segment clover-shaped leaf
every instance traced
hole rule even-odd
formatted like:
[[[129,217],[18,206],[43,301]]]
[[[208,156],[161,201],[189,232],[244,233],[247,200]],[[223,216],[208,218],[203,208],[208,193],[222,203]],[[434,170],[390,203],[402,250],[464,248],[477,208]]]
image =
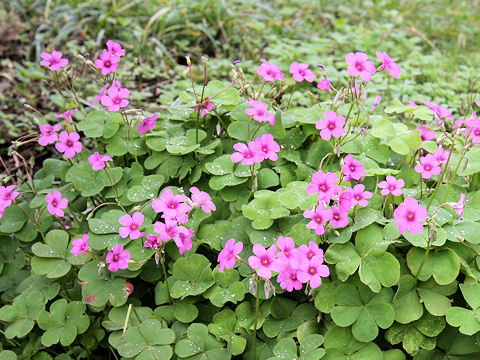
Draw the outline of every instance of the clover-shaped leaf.
[[[235,334],[236,317],[234,312],[230,309],[226,309],[214,315],[212,324],[211,322],[208,326],[209,331],[219,340],[227,341],[227,349],[231,351],[232,355],[237,355],[242,354],[246,346],[246,339],[242,337]]]
[[[44,299],[43,295],[37,291],[33,291],[31,292],[25,292],[14,298],[12,305],[6,305],[0,308],[0,320],[9,322],[9,323],[5,330],[5,338],[10,339],[16,337],[21,338],[27,335],[33,328],[40,312],[45,308]]]
[[[432,250],[426,255],[425,254],[427,250],[415,247],[410,249],[407,255],[407,264],[413,275],[416,275],[422,263],[424,264],[417,278],[422,281],[428,280],[432,275],[437,284],[442,285],[446,285],[452,283],[458,276],[460,268],[460,260],[457,254],[452,250],[448,248],[442,249],[436,249]],[[423,263],[425,255],[427,260]]]
[[[218,269],[214,271],[215,285],[211,287],[202,295],[210,300],[212,304],[218,307],[222,307],[227,302],[231,302],[235,304],[243,299],[246,292],[245,285],[239,281],[239,277],[238,272],[234,269],[225,269],[221,274]]]
[[[244,216],[252,221],[252,228],[260,230],[267,229],[273,224],[273,220],[282,217],[288,216],[290,212],[281,201],[278,193],[266,190],[255,191],[253,200],[248,204],[242,206],[242,212]]]
[[[67,346],[73,343],[78,334],[81,334],[86,331],[90,323],[89,317],[84,314],[85,310],[85,305],[78,301],[71,302],[67,303],[66,299],[59,299],[50,305],[50,312],[44,311],[40,312],[38,316],[38,326],[45,331],[42,336],[42,345],[49,347],[59,342],[64,346]]]
[[[480,320],[478,320],[478,314],[480,306],[480,284],[476,283],[472,284],[463,283],[465,284],[460,284],[460,289],[465,300],[471,309],[468,309],[456,306],[451,308],[447,311],[446,318],[447,322],[451,325],[459,328],[460,333],[467,335],[472,335],[480,331]]]
[[[228,186],[234,186],[246,182],[251,175],[249,167],[239,164],[234,164],[231,160],[230,155],[226,154],[216,158],[213,162],[205,164],[205,168],[210,174],[215,175],[210,178],[209,185],[214,190],[220,190]],[[254,171],[258,170],[260,164],[255,164]]]
[[[334,326],[329,330],[325,336],[324,344],[326,351],[326,355],[322,358],[325,360],[370,360],[384,360],[382,352],[376,344],[372,343],[365,343],[357,341],[353,336],[349,327],[344,328],[338,326]]]
[[[335,303],[337,304],[331,313],[332,318],[338,326],[346,327],[352,325],[352,334],[358,340],[364,342],[369,342],[376,338],[378,334],[378,327],[385,329],[392,325],[394,318],[394,311],[392,305],[393,291],[388,288],[382,288],[378,294],[374,293],[361,283],[356,286],[351,284],[343,284],[335,289]]]
[[[180,358],[185,358],[193,360],[206,360],[208,359],[229,360],[231,356],[229,351],[223,347],[223,343],[215,339],[215,337],[208,333],[208,329],[206,325],[198,323],[194,323],[189,326],[186,335],[186,339],[182,339],[177,342],[175,346],[175,354]]]
[[[159,190],[164,181],[164,176],[160,175],[150,175],[142,178],[142,182],[141,185],[135,185],[129,188],[127,193],[127,197],[130,201],[135,202],[139,202],[144,201],[150,199],[156,198]]]
[[[89,281],[84,285],[82,287],[82,296],[85,302],[94,307],[104,307],[108,301],[112,306],[121,306],[127,301],[128,293],[125,283],[126,283],[124,279],[117,278],[110,280],[96,279]]]
[[[45,275],[49,278],[57,278],[63,276],[69,272],[71,268],[71,264],[67,260],[68,253],[67,250],[69,239],[68,233],[62,230],[52,230],[45,235],[45,244],[39,242],[32,245],[32,252],[36,255],[31,259],[32,271],[39,275]]]
[[[173,266],[173,274],[176,280],[171,289],[171,296],[174,298],[183,298],[188,296],[201,294],[214,284],[215,281],[210,267],[210,263],[207,258],[199,254],[193,254],[189,257],[183,257],[178,259]]]
[[[102,326],[111,331],[120,330],[124,328],[125,324],[125,320],[127,316],[128,310],[128,305],[123,305],[125,306],[111,308],[108,314],[108,320],[104,320],[102,323]],[[128,323],[128,327],[133,327],[151,318],[153,314],[152,308],[144,307],[135,307],[135,316],[130,316]]]

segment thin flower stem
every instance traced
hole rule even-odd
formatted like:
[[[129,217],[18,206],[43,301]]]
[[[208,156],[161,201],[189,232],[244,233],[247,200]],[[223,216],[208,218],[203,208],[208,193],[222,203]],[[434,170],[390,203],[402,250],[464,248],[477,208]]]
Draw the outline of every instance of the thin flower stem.
[[[163,261],[161,261],[163,273],[164,273],[165,280],[165,284],[170,304],[173,304],[173,302],[171,298],[170,293],[168,282],[168,278],[165,266]]]
[[[258,320],[259,312],[259,295],[260,283],[260,279],[256,279],[257,284],[256,291],[256,296],[255,315],[254,323],[253,336],[253,359],[256,360],[256,337]]]
[[[456,167],[453,175],[449,183],[449,186],[442,202],[444,204],[448,197],[453,184],[454,179],[455,179],[459,168],[466,153],[465,149],[462,153],[462,155]]]
[[[286,107],[285,111],[288,110],[291,100],[293,96],[294,90],[295,92],[296,84],[297,82],[295,81],[291,94],[289,98],[289,100]]]
[[[417,272],[415,276],[415,280],[418,280],[418,277],[425,264],[426,261],[430,250],[430,244],[428,244],[427,248],[421,263]]]

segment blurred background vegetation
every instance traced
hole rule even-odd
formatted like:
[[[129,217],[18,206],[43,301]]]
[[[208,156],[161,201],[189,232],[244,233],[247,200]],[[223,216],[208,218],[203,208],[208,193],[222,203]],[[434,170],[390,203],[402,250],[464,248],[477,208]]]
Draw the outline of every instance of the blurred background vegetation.
[[[405,102],[412,100],[419,102],[424,98],[450,108],[456,118],[461,117],[461,101],[478,73],[480,43],[479,39],[480,1],[418,0],[270,0],[103,0],[2,0],[0,4],[0,153],[4,152],[12,139],[37,129],[36,114],[24,106],[29,104],[38,109],[49,119],[69,106],[45,83],[46,71],[39,66],[39,54],[44,50],[61,50],[72,61],[77,53],[95,59],[109,38],[119,42],[128,50],[122,70],[125,75],[133,70],[134,59],[138,59],[133,75],[125,86],[131,88],[135,105],[154,112],[179,101],[178,94],[189,86],[185,56],[190,55],[193,63],[199,63],[202,55],[209,56],[210,78],[230,78],[232,60],[240,59],[244,70],[253,74],[263,56],[278,64],[287,72],[291,60],[326,65],[330,80],[343,82],[346,77],[344,55],[351,51],[364,51],[377,62],[375,50],[387,51],[404,70],[398,82],[387,76],[374,80],[368,87],[368,101],[373,102],[378,93],[383,96],[382,104],[390,104],[393,97]],[[299,88],[292,101],[297,105],[310,104],[314,101],[308,91],[319,97],[328,96],[313,85]],[[86,104],[101,90],[86,78],[77,78],[77,87]],[[199,66],[196,73],[200,82],[202,72]]]

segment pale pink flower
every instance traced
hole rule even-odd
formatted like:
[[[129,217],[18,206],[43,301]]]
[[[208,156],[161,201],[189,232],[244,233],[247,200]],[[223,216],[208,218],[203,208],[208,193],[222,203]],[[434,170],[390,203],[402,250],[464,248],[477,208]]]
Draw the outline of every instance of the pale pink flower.
[[[386,196],[390,194],[394,196],[399,196],[403,194],[403,190],[401,189],[405,186],[405,182],[402,178],[397,180],[394,176],[390,175],[387,175],[385,181],[381,181],[377,186],[383,190],[380,191],[381,195]]]
[[[312,181],[308,184],[307,189],[307,194],[313,194],[318,193],[318,201],[328,203],[330,199],[337,195],[341,190],[341,186],[335,184],[338,180],[338,176],[334,173],[330,173],[324,174],[323,170],[320,170],[312,175]]]
[[[154,114],[144,118],[141,123],[137,126],[136,130],[140,133],[140,136],[143,136],[146,132],[150,130],[150,131],[154,129],[156,125],[156,119],[158,119],[158,114]]]
[[[414,108],[418,107],[420,106],[413,101],[411,100],[410,99],[409,104],[410,106]]]
[[[451,158],[453,158],[453,156],[451,156],[449,151],[445,150],[441,147],[440,147],[434,151],[433,155],[436,160],[441,164],[445,164],[450,156],[450,159]]]
[[[477,144],[480,143],[480,121],[475,115],[474,118],[465,120],[464,122],[466,126],[467,130],[467,132],[469,135],[471,139],[473,144]]]
[[[157,248],[161,246],[162,242],[160,235],[147,234],[146,239],[148,239],[144,242],[144,246],[147,247],[151,248],[152,250],[156,250]]]
[[[323,251],[321,256],[315,256],[308,261],[302,262],[299,269],[297,273],[298,278],[300,282],[305,283],[310,282],[310,286],[312,289],[320,286],[322,282],[321,277],[328,277],[330,274],[328,266],[323,264]]]
[[[195,206],[197,206],[201,207],[202,211],[206,213],[211,213],[211,211],[215,211],[216,207],[214,203],[212,202],[211,197],[207,192],[201,191],[196,187],[191,187],[190,190],[191,195],[191,199]]]
[[[119,85],[117,82],[117,85],[112,85],[108,90],[107,95],[101,96],[101,104],[109,109],[108,111],[116,112],[125,107],[128,106],[129,102],[127,99],[131,93],[128,89],[117,86]]]
[[[420,223],[424,221],[428,218],[428,213],[425,206],[420,206],[417,200],[411,197],[407,197],[402,204],[401,204],[395,209],[394,214],[395,220],[396,218],[395,224],[398,228],[400,233],[404,234],[408,229],[412,235],[420,234],[423,230],[423,225]]]
[[[348,214],[348,209],[346,209],[341,206],[331,206],[332,216],[331,220],[331,224],[333,228],[342,228],[346,227],[349,223]]]
[[[278,160],[278,155],[276,154],[280,151],[280,147],[274,139],[273,135],[269,134],[265,134],[259,137],[254,141],[258,152],[263,155],[264,159],[268,159],[274,161]]]
[[[190,199],[186,195],[180,194],[174,195],[171,189],[168,188],[163,190],[161,194],[159,199],[153,200],[152,205],[153,210],[157,213],[163,212],[163,218],[168,219],[174,219],[183,218],[187,212],[191,210],[190,206],[185,203]]]
[[[159,234],[163,242],[166,242],[174,238],[177,234],[179,230],[177,225],[178,225],[176,221],[167,219],[165,223],[157,221],[154,224],[154,231]]]
[[[345,192],[340,193],[338,197],[338,200],[336,200],[339,206],[339,208],[343,210],[348,212],[352,205],[352,193],[343,191]]]
[[[344,134],[344,130],[343,126],[345,125],[345,120],[344,116],[335,112],[336,111],[328,110],[324,112],[325,119],[321,119],[317,121],[316,125],[316,129],[321,130],[320,135],[322,139],[327,141],[331,139],[331,137],[338,138]]]
[[[123,245],[118,244],[113,247],[112,251],[107,253],[106,258],[106,262],[109,263],[108,270],[112,272],[116,272],[120,269],[128,269],[128,260],[132,257],[129,251],[123,249]]]
[[[67,208],[68,204],[68,199],[66,198],[62,198],[62,194],[58,190],[54,190],[54,192],[50,193],[45,196],[45,199],[47,203],[47,209],[49,213],[55,216],[63,217],[65,214],[63,210]]]
[[[362,162],[355,160],[351,154],[348,154],[344,159],[344,164],[342,167],[342,171],[348,181],[351,179],[358,181],[364,177],[366,176],[366,172],[363,166]]]
[[[292,292],[294,288],[296,291],[301,289],[303,285],[298,279],[297,274],[298,270],[294,268],[289,265],[285,266],[279,273],[276,280],[279,282],[281,288],[287,290],[288,292]]]
[[[97,171],[101,170],[105,168],[105,162],[113,161],[113,160],[110,156],[106,155],[101,155],[97,152],[94,153],[88,157],[88,163],[92,165],[92,170]]]
[[[350,52],[352,53],[347,54],[345,59],[348,64],[347,70],[350,75],[354,77],[361,76],[362,80],[366,82],[370,81],[372,76],[376,71],[374,63],[368,60],[368,55],[362,52],[354,52],[356,53]]]
[[[313,82],[313,81],[316,76],[314,72],[312,70],[308,69],[310,64],[306,63],[299,63],[295,61],[294,60],[291,64],[289,71],[292,75],[295,81],[300,82],[304,80],[305,80],[309,82]]]
[[[208,101],[210,98],[208,95],[203,101],[200,107],[201,110],[200,114],[202,117],[206,115],[209,110],[210,112],[213,108],[214,104],[212,101]],[[194,111],[197,112],[199,111],[199,107],[197,104]]]
[[[40,65],[43,66],[49,67],[51,70],[56,71],[68,65],[69,61],[65,58],[62,58],[62,53],[58,51],[53,50],[51,54],[50,54],[46,52],[41,52],[40,57],[44,60],[40,61]]]
[[[456,203],[453,203],[451,206],[455,211],[458,216],[458,222],[462,221],[461,220],[461,218],[464,212],[465,202],[466,202],[466,198],[465,194],[461,193],[460,201]]]
[[[53,127],[49,124],[45,125],[39,124],[39,128],[41,135],[38,140],[38,143],[43,146],[54,143],[58,140],[58,136],[56,132],[60,130],[61,126],[60,124],[55,124]]]
[[[439,104],[437,103],[432,103],[424,99],[422,99],[423,103],[428,106],[430,110],[431,110],[439,116],[447,119],[451,119],[452,117],[451,112],[447,109],[449,108],[441,108]]]
[[[120,57],[125,55],[125,49],[122,48],[120,44],[115,42],[112,40],[108,40],[106,43],[108,51],[111,55]]]
[[[284,80],[284,73],[281,72],[281,68],[273,63],[269,63],[267,60],[262,58],[262,60],[261,58],[262,64],[258,67],[257,72],[257,74],[262,77],[265,81],[274,81],[278,79],[279,80],[283,82]]]
[[[423,141],[428,141],[436,138],[436,136],[435,131],[429,128],[428,125],[419,125],[421,126],[417,126],[417,130],[421,131],[420,132],[422,142]]]
[[[420,173],[423,179],[429,179],[434,175],[439,175],[441,171],[440,163],[435,159],[434,155],[430,154],[425,155],[427,156],[422,156],[419,160],[420,164],[415,165],[415,172]]]
[[[77,108],[72,109],[68,110],[61,114],[58,114],[54,115],[54,118],[64,118],[66,122],[71,122],[73,121],[72,116],[73,114],[78,113],[79,109]]]
[[[285,265],[291,263],[296,265],[299,262],[296,260],[297,250],[293,238],[287,237],[279,236],[277,240],[277,246],[280,251],[277,255],[278,259]]]
[[[109,87],[109,83],[106,83],[101,91],[94,99],[90,105],[91,106],[92,106],[97,102],[104,96],[106,92],[108,87]]]
[[[249,101],[246,102],[246,105],[251,106],[251,107],[245,109],[245,113],[248,115],[253,116],[253,119],[257,121],[262,123],[268,121],[272,127],[275,123],[275,114],[267,112],[268,104],[264,103],[259,100],[255,100],[249,97]]]
[[[305,210],[303,214],[305,218],[311,219],[311,221],[305,226],[309,229],[314,230],[317,235],[322,235],[325,233],[325,229],[324,224],[332,219],[332,210],[326,209],[324,205],[321,204],[316,207],[315,211],[309,210]]]
[[[71,158],[82,151],[82,144],[79,140],[81,138],[77,132],[72,132],[62,131],[59,135],[59,142],[55,143],[55,147],[60,153],[64,153],[65,158]]]
[[[179,253],[182,254],[186,251],[190,250],[192,247],[192,238],[194,235],[194,231],[183,226],[179,226],[178,231],[175,237],[173,238],[175,243],[179,249]]]
[[[12,191],[16,188],[16,185],[10,185],[6,187],[4,186],[0,186],[0,207],[6,208],[6,207],[11,205],[14,199],[20,195],[20,193],[16,191]]]
[[[379,71],[386,70],[396,79],[398,79],[401,73],[401,69],[399,65],[394,62],[389,55],[385,52],[377,51],[376,54],[378,58],[382,61],[382,65],[379,67]]]
[[[225,268],[228,269],[232,269],[236,262],[238,254],[240,254],[243,249],[243,243],[239,241],[239,242],[235,243],[235,239],[231,238],[226,242],[224,249],[221,250],[216,260],[219,262],[219,272],[223,272]]]
[[[140,229],[143,223],[144,219],[144,215],[140,212],[135,212],[131,217],[128,213],[120,217],[118,221],[124,227],[120,227],[119,232],[120,237],[125,238],[129,237],[133,240],[143,237],[145,234],[144,232],[140,232]]]
[[[254,256],[251,256],[248,258],[248,262],[251,268],[257,269],[257,274],[261,277],[265,279],[270,279],[272,275],[272,270],[276,272],[281,271],[282,266],[281,262],[276,258],[277,250],[276,244],[271,246],[266,250],[261,244],[253,244],[253,250]]]
[[[325,78],[324,78],[317,84],[317,88],[318,88],[325,91],[330,93],[331,92],[330,88],[331,82],[329,79]]]
[[[264,153],[258,150],[256,143],[252,141],[248,143],[248,146],[243,143],[237,143],[233,145],[233,149],[238,151],[231,154],[231,161],[234,163],[242,162],[242,165],[252,165],[255,163],[261,163],[264,159]]]
[[[323,258],[323,250],[319,248],[317,244],[313,241],[310,241],[308,245],[302,244],[298,249],[301,256],[308,261],[312,259],[315,256],[322,256]]]
[[[101,70],[102,71],[102,75],[107,75],[111,73],[115,73],[118,69],[118,64],[120,60],[119,56],[112,55],[111,53],[107,51],[103,51],[100,55],[99,59],[95,60],[95,67]]]
[[[89,236],[88,234],[84,234],[82,238],[78,238],[73,240],[72,242],[73,248],[69,251],[75,256],[77,256],[82,253],[90,250],[88,246],[88,242]]]
[[[352,194],[351,203],[351,205],[354,206],[358,205],[362,207],[366,207],[368,205],[368,201],[366,199],[372,198],[373,194],[369,191],[365,191],[365,186],[362,184],[358,184],[353,187],[353,189],[349,187],[344,190]]]
[[[372,106],[372,111],[376,110],[376,109],[378,106],[382,98],[382,96],[380,95],[378,95],[375,100]]]

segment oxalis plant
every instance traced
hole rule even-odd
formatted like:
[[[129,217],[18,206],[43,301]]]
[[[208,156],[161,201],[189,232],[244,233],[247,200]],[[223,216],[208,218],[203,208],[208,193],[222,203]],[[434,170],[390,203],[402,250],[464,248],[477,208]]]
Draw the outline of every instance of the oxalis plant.
[[[2,359],[134,358],[139,359],[369,359],[374,360],[468,358],[480,357],[477,310],[480,306],[479,235],[480,191],[480,121],[474,111],[479,80],[473,81],[471,91],[455,119],[449,110],[424,99],[424,105],[396,101],[380,112],[380,94],[369,107],[368,83],[401,77],[401,69],[385,52],[377,52],[377,65],[363,52],[347,53],[345,79],[331,81],[324,66],[292,61],[288,73],[264,58],[253,75],[236,60],[232,65],[232,80],[229,84],[210,79],[206,57],[198,67],[187,58],[186,72],[192,83],[176,102],[155,113],[146,113],[128,88],[135,70],[123,74],[127,55],[121,45],[111,40],[94,61],[77,54],[75,63],[56,50],[41,53],[47,83],[65,99],[54,123],[35,108],[40,134],[31,134],[15,141],[8,152],[18,154],[24,144],[37,143],[52,153],[36,173],[25,159],[26,178],[7,177],[17,185],[0,186],[1,241],[1,299]],[[98,95],[84,94],[74,83],[77,77],[88,77],[98,85]],[[312,108],[292,107],[300,90],[317,101]]]

